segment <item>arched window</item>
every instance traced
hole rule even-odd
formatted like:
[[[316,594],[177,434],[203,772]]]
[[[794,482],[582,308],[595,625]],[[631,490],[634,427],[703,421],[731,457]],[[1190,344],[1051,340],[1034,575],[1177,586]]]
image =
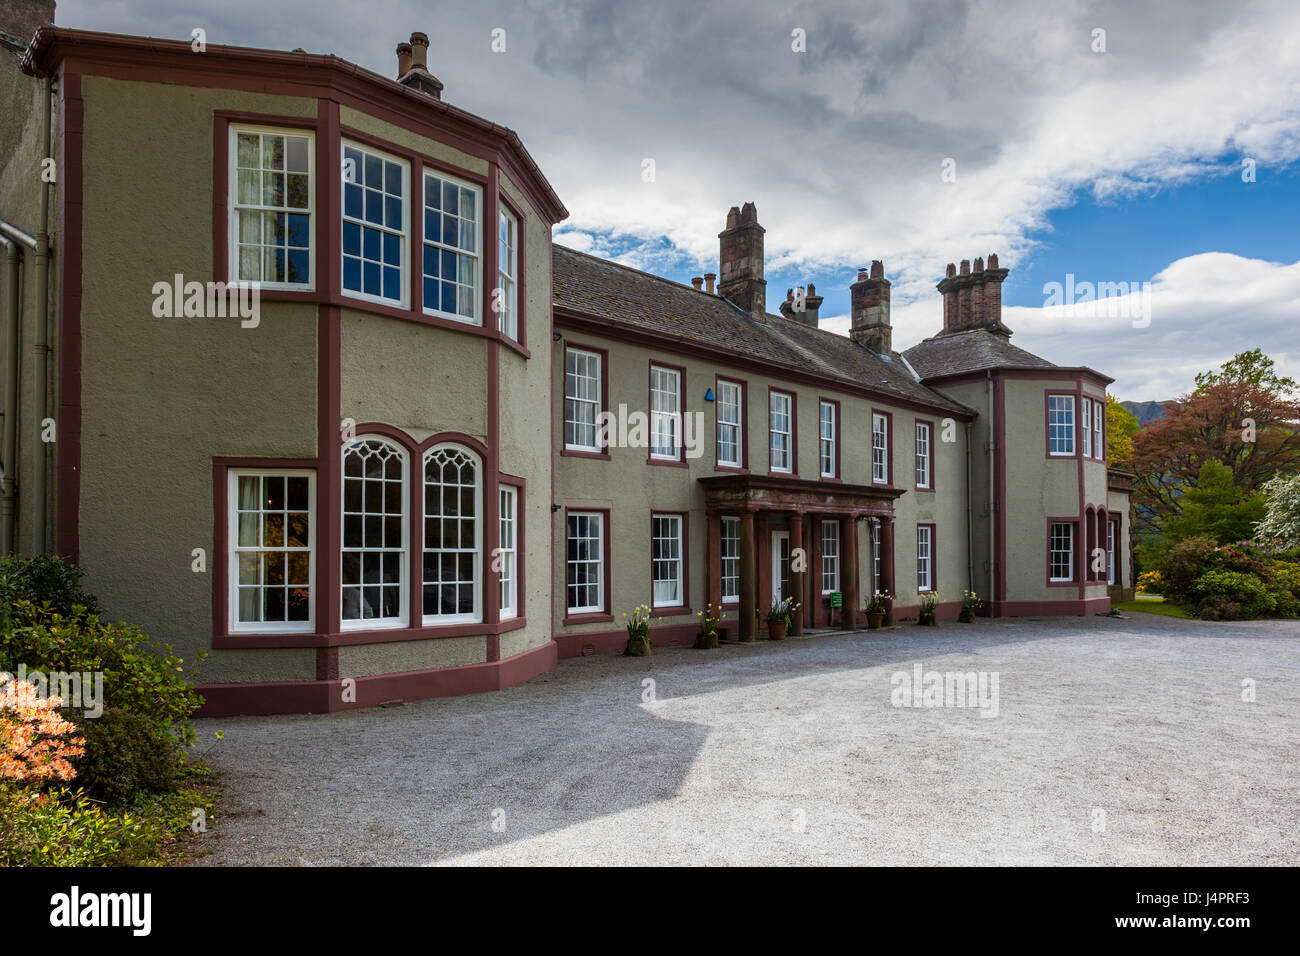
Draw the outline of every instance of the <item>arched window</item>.
[[[482,487],[480,461],[471,451],[455,445],[438,445],[426,452],[424,459],[424,491],[425,492],[422,614],[427,625],[481,620]]]
[[[343,451],[341,609],[343,628],[401,626],[407,624],[409,603],[406,588],[408,563],[407,524],[407,453],[399,446],[384,438],[362,437],[348,445]]]

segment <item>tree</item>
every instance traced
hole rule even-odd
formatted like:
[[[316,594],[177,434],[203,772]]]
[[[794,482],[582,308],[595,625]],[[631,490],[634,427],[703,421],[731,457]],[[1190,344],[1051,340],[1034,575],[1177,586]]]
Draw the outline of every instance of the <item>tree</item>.
[[[1168,405],[1165,418],[1149,423],[1134,436],[1130,469],[1137,474],[1135,512],[1139,532],[1157,533],[1168,517],[1182,513],[1184,491],[1197,483],[1202,465],[1212,459],[1223,463],[1231,471],[1233,484],[1244,493],[1256,492],[1277,473],[1300,471],[1300,404],[1297,400],[1295,380],[1276,375],[1273,362],[1256,349],[1236,355],[1216,372],[1198,373],[1194,392]]]
[[[1107,394],[1106,401],[1106,430],[1107,458],[1114,467],[1127,468],[1132,458],[1133,450],[1133,437],[1141,428],[1137,418],[1115,399],[1113,395]]]
[[[1300,548],[1300,473],[1286,476],[1278,475],[1262,487],[1267,494],[1267,510],[1263,519],[1256,527],[1256,534],[1263,538],[1279,538],[1284,547],[1290,549]]]
[[[1202,465],[1195,485],[1187,488],[1182,498],[1180,513],[1167,516],[1161,525],[1166,545],[1174,544],[1187,538],[1198,536],[1211,538],[1220,545],[1251,539],[1255,526],[1265,514],[1266,500],[1262,492],[1243,492],[1234,484],[1232,471],[1220,461],[1207,460]]]

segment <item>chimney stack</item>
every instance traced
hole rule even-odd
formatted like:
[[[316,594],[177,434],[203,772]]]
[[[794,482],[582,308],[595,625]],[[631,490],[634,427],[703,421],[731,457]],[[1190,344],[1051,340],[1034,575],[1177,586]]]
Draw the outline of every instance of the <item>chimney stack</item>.
[[[1013,333],[1001,322],[1001,285],[1010,270],[999,267],[997,254],[990,254],[986,265],[983,259],[976,257],[973,270],[968,260],[962,260],[960,269],[950,263],[947,267],[945,278],[936,286],[943,296],[943,312],[944,326],[942,334],[950,334],[978,329],[983,329],[1008,336]]]
[[[796,297],[794,289],[788,289],[786,298],[780,304],[779,309],[784,318],[817,328],[819,319],[819,309],[823,301],[822,297],[816,295],[815,286],[810,282],[806,290],[800,289],[801,296]]]
[[[715,281],[717,277],[715,273],[709,272],[704,274],[705,290],[707,294],[714,295],[715,293]]]
[[[444,86],[428,69],[427,58],[429,39],[425,32],[412,32],[409,43],[402,43],[397,46],[399,82],[439,100]]]
[[[728,299],[742,309],[761,319],[766,314],[765,297],[766,282],[763,277],[764,229],[758,224],[755,204],[747,201],[742,208],[733,207],[729,210],[725,229],[719,234],[720,244],[719,294]]]
[[[860,269],[857,281],[850,286],[851,302],[851,328],[850,337],[856,342],[880,354],[889,354],[892,350],[892,328],[890,322],[890,281],[885,278],[882,260],[874,260],[869,269]]]

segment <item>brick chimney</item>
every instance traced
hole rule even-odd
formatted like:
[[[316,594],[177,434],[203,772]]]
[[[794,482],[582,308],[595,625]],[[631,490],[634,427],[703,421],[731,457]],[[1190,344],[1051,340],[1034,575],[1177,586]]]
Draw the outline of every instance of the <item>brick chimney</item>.
[[[850,336],[852,340],[880,354],[892,353],[892,328],[890,322],[890,281],[884,277],[883,261],[874,259],[869,271],[864,268],[859,271],[857,281],[850,286],[851,302],[851,327]]]
[[[444,84],[428,71],[427,60],[429,38],[424,32],[413,32],[408,43],[399,44],[397,48],[398,64],[398,82],[440,100]]]
[[[986,265],[983,259],[975,258],[973,269],[969,260],[962,260],[960,268],[952,263],[948,264],[945,277],[937,286],[943,297],[944,335],[979,329],[984,329],[1008,336],[1013,333],[1001,322],[1001,286],[1010,270],[999,267],[997,254],[990,254]]]
[[[747,201],[742,208],[732,207],[727,215],[726,228],[719,234],[720,244],[719,294],[760,319],[766,314],[765,295],[766,282],[763,277],[764,229],[758,224],[755,204]]]
[[[780,303],[779,310],[785,318],[816,328],[819,321],[819,310],[824,298],[816,295],[814,284],[809,283],[806,290],[800,289],[801,297],[796,297],[794,289],[788,289],[786,298]]]

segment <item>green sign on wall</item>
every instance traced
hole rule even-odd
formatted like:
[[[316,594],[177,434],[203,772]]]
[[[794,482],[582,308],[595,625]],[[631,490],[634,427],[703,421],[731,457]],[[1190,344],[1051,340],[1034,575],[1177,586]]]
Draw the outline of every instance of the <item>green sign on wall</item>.
[[[837,591],[830,594],[830,608],[838,608],[842,607],[842,593]]]

